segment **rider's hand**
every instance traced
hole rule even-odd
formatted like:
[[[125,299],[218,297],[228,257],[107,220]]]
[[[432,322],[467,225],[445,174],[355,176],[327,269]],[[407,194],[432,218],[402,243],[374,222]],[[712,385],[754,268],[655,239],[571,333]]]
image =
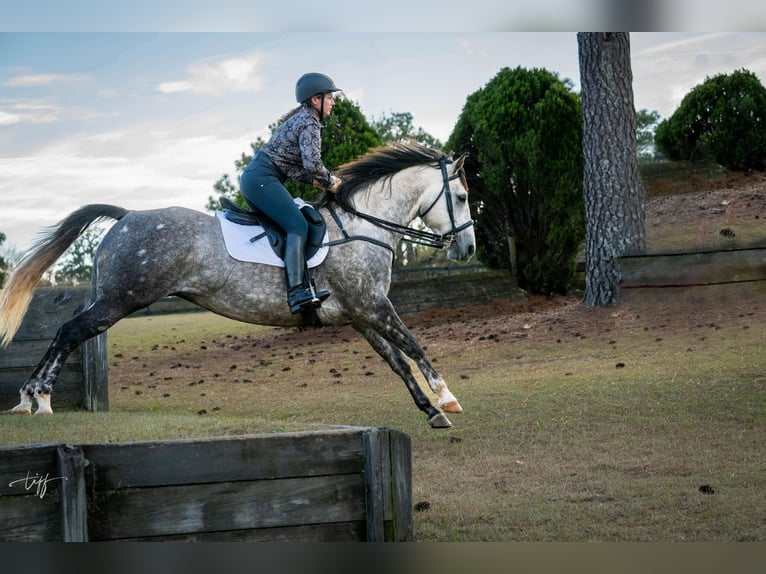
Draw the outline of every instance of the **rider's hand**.
[[[329,191],[333,193],[335,193],[340,185],[341,183],[341,179],[333,175],[331,175],[330,180],[330,186],[326,189]]]
[[[330,178],[330,182],[329,186],[323,185],[319,180],[315,179],[311,182],[313,186],[333,193],[337,190],[341,182],[340,178],[339,178],[331,174]]]

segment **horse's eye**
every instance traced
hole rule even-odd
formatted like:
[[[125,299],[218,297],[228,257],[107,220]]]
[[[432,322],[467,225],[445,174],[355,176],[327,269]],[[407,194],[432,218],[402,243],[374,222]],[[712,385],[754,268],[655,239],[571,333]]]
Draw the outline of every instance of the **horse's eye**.
[[[467,200],[467,194],[463,193],[460,193],[456,195],[456,199],[461,203],[465,203]]]

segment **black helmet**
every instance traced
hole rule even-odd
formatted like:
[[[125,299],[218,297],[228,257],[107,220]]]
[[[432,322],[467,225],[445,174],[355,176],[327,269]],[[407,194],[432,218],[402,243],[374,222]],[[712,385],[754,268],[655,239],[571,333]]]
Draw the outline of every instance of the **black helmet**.
[[[306,73],[297,80],[295,89],[296,99],[299,104],[317,94],[340,91],[335,85],[332,79],[327,75],[319,73]]]

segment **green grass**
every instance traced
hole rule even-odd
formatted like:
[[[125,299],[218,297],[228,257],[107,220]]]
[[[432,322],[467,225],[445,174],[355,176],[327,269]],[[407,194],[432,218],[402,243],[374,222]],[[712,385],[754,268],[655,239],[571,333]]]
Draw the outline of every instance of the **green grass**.
[[[0,417],[0,442],[5,445],[62,442],[78,443],[214,436],[316,429],[331,425],[384,426],[401,430],[413,439],[413,501],[429,508],[414,513],[416,538],[425,541],[766,541],[766,404],[764,300],[760,291],[739,292],[728,286],[714,296],[635,299],[616,308],[585,310],[575,303],[540,317],[532,311],[484,320],[468,311],[445,322],[419,323],[413,330],[465,409],[463,415],[450,415],[455,427],[446,431],[430,430],[402,383],[350,328],[298,335],[278,329],[253,327],[203,313],[126,319],[110,330],[110,413],[59,412],[52,417]],[[467,340],[456,340],[451,330],[462,321],[469,321]],[[706,484],[716,492],[700,492]]]

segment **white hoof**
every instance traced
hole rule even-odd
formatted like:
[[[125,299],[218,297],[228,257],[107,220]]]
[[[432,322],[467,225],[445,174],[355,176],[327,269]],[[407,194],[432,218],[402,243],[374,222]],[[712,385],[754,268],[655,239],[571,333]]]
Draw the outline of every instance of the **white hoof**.
[[[35,392],[35,398],[37,402],[38,406],[37,410],[35,411],[35,415],[52,415],[53,413],[51,406],[51,394],[42,394]]]
[[[462,407],[452,393],[448,391],[444,391],[439,397],[438,406],[447,412],[455,414],[462,413],[463,411]]]
[[[12,414],[28,415],[31,414],[31,403],[25,403],[23,402],[12,408],[9,412]]]
[[[16,414],[27,415],[31,414],[32,406],[32,400],[30,396],[23,392],[20,392],[20,401],[18,405],[8,411],[12,414]]]
[[[428,423],[431,428],[449,428],[453,425],[443,413],[439,413],[435,415],[428,420]]]

